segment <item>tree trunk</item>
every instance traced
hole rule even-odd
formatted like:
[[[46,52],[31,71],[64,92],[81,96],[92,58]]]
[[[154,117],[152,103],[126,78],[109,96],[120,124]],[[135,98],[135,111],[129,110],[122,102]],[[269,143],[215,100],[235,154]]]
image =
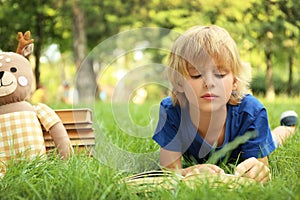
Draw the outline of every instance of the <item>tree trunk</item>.
[[[289,57],[289,76],[288,81],[287,94],[290,95],[292,94],[292,90],[293,78],[293,69],[294,59],[293,55],[290,54]]]
[[[274,85],[272,79],[273,74],[272,67],[271,56],[272,54],[270,50],[268,49],[266,49],[265,52],[267,68],[266,73],[266,98],[269,100],[273,100],[275,97]]]
[[[268,30],[266,33],[266,46],[264,52],[265,50],[266,62],[267,67],[266,72],[266,98],[269,100],[273,100],[275,97],[275,91],[272,78],[273,74],[271,56],[272,58],[272,44],[273,34],[272,29],[268,28]],[[268,1],[265,1],[265,7],[266,15],[268,23],[271,23],[270,16],[272,16],[271,8],[270,7],[272,3],[270,0],[266,0]]]
[[[35,68],[34,72],[35,76],[35,87],[37,90],[40,84],[40,59],[42,46],[43,36],[43,20],[44,18],[43,13],[39,12],[37,12],[36,25],[35,30],[37,35],[35,40],[34,55],[36,59],[35,60]]]
[[[85,29],[85,18],[84,13],[80,8],[77,0],[72,0],[72,4],[73,24],[73,48],[75,65],[77,69],[77,71],[81,64],[86,55],[86,51],[87,43]]]
[[[78,4],[78,0],[72,0],[73,27],[73,45],[74,59],[77,71],[76,83],[76,87],[78,94],[78,98],[79,102],[84,103],[91,103],[95,98],[95,91],[97,87],[96,76],[93,69],[93,59],[88,59],[84,60],[87,54],[87,42],[85,28],[85,15]]]
[[[94,73],[93,66],[93,61],[91,57],[86,58],[81,65],[81,66],[77,72],[76,81],[76,87],[78,92],[79,102],[85,104],[92,103],[95,99],[96,96],[98,92],[96,78],[96,74]]]

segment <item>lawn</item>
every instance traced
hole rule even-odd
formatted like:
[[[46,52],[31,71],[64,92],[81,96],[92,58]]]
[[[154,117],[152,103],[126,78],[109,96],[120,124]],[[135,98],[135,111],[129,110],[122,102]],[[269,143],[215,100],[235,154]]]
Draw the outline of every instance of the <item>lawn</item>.
[[[113,113],[110,104],[96,103],[93,108],[97,143],[95,156],[91,158],[83,154],[77,154],[66,161],[59,160],[54,154],[44,158],[37,158],[30,162],[24,161],[12,161],[6,174],[0,181],[0,199],[190,199],[283,199],[300,199],[300,139],[299,128],[294,136],[288,140],[285,146],[277,148],[269,157],[272,174],[272,180],[264,185],[256,184],[245,187],[241,186],[231,190],[225,185],[213,187],[206,183],[200,184],[195,188],[191,189],[183,183],[176,186],[174,190],[158,189],[152,192],[135,193],[118,180],[128,175],[142,171],[157,168],[158,156],[158,147],[151,139],[151,133],[155,127],[157,111],[157,106],[148,105],[140,106],[127,105],[124,113],[124,106],[114,108]],[[300,99],[279,98],[272,102],[261,99],[267,108],[271,127],[273,128],[278,125],[281,112],[285,110],[292,109],[300,113]],[[129,112],[130,115],[122,115]]]

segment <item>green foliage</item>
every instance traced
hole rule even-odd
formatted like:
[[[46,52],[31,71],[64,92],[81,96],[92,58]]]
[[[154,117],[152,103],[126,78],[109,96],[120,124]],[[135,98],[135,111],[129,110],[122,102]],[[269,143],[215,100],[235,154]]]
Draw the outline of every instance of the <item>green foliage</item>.
[[[300,25],[299,10],[300,5],[297,0],[283,1],[265,1],[261,0],[241,1],[218,0],[210,1],[187,1],[171,0],[161,1],[157,0],[145,1],[130,0],[125,2],[120,0],[113,1],[107,0],[88,0],[84,1],[76,1],[85,14],[85,25],[88,49],[91,50],[101,42],[123,31],[144,27],[159,27],[168,28],[180,32],[194,25],[216,24],[226,28],[237,42],[242,58],[258,70],[265,70],[266,62],[264,50],[269,50],[273,53],[272,63],[275,73],[281,73],[282,69],[288,68],[288,57],[295,58],[294,66],[299,65],[299,59],[296,55],[299,51],[299,29]],[[5,51],[14,51],[17,45],[16,34],[19,31],[31,30],[36,45],[40,44],[43,50],[53,43],[58,44],[62,54],[69,53],[69,59],[72,59],[72,41],[76,34],[72,32],[73,27],[72,8],[72,0],[62,1],[44,0],[32,1],[0,0],[0,36],[1,49]],[[162,62],[164,58],[158,51],[152,51],[152,57],[155,62]],[[42,81],[47,81],[43,73],[50,73],[41,69]],[[299,81],[299,75],[294,77],[294,84]],[[56,87],[47,85],[52,93]],[[300,74],[298,69],[294,74]],[[40,66],[46,68],[50,66]],[[285,90],[280,89],[280,93]],[[59,83],[61,78],[58,78]]]
[[[0,17],[0,22],[1,26],[0,31],[1,36],[0,41],[1,46],[0,49],[7,51],[15,51],[17,44],[17,32],[24,32],[30,30],[34,39],[36,44],[42,42],[46,46],[58,41],[65,46],[66,38],[60,37],[66,35],[65,31],[67,30],[70,32],[66,25],[68,24],[68,18],[64,17],[67,10],[61,11],[61,4],[54,1],[36,0],[38,1],[23,1],[9,0],[7,1],[0,1],[0,9],[2,17]],[[70,45],[71,36],[67,37]],[[42,27],[42,30],[39,30],[38,27]],[[65,51],[67,49],[61,48]],[[44,41],[39,41],[42,39]]]
[[[266,79],[264,74],[257,74],[253,79],[251,83],[251,89],[254,94],[264,96],[266,93]],[[283,79],[283,76],[281,75],[274,74],[273,77],[274,86],[276,95],[283,95],[287,93],[287,81]],[[299,95],[300,87],[299,83],[300,79],[299,81],[293,84],[292,87],[291,94],[295,96]]]

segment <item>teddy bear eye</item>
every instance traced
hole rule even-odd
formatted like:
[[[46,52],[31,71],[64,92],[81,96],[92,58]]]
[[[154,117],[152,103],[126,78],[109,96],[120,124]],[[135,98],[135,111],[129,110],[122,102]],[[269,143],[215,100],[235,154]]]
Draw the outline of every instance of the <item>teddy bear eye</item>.
[[[11,70],[10,71],[14,73],[15,72],[17,72],[17,68],[13,67],[9,69]]]

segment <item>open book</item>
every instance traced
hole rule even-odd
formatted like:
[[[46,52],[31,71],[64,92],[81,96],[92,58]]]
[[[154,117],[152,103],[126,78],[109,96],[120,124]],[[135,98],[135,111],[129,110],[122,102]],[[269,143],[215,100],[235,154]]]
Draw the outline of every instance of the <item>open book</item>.
[[[204,173],[191,175],[187,176],[183,176],[170,171],[149,171],[130,176],[122,179],[130,190],[138,193],[152,191],[156,189],[166,189],[173,190],[178,184],[182,183],[186,184],[189,188],[195,188],[201,184],[205,183],[209,184],[209,186],[213,187],[217,187],[223,185],[231,189],[252,184],[258,183],[257,181],[248,178],[235,176],[231,174],[216,174]]]

